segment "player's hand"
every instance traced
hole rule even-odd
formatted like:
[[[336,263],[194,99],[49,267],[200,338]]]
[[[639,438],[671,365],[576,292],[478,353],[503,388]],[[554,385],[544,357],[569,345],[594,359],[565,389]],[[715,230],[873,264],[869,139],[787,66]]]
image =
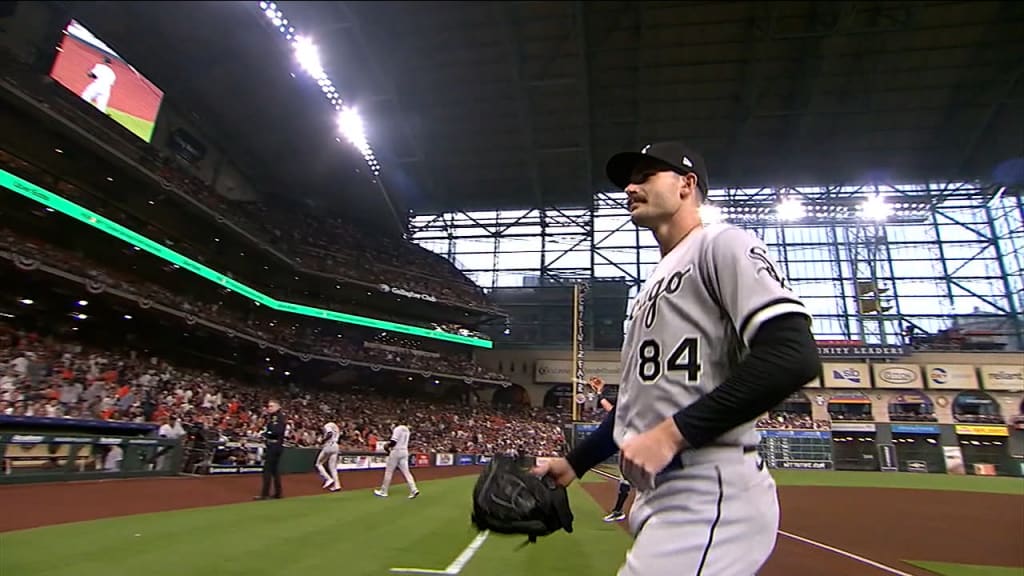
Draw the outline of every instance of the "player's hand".
[[[642,485],[652,483],[655,476],[662,471],[684,446],[684,441],[671,417],[657,426],[643,433],[626,438],[620,445],[623,472],[630,476],[634,476],[630,480]]]
[[[538,476],[550,476],[559,486],[568,487],[576,478],[576,473],[565,458],[552,458],[541,462],[531,469],[531,473]]]

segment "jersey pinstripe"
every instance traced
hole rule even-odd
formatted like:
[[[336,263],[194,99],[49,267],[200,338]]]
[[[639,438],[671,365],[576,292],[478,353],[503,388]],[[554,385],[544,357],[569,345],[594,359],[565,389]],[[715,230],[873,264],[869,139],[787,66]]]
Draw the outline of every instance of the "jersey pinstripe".
[[[728,224],[715,224],[694,230],[661,259],[636,298],[627,319],[627,331],[621,356],[622,376],[616,408],[615,439],[620,445],[626,437],[647,431],[708,393],[727,379],[744,355],[751,339],[763,322],[782,314],[794,312],[810,315],[763,244],[752,234]],[[725,433],[716,444],[754,445],[760,440],[752,421]]]

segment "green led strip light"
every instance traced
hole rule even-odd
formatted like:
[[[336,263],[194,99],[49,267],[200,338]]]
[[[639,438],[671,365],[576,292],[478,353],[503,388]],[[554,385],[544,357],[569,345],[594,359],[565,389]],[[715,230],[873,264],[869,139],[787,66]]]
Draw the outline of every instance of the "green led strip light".
[[[476,338],[354,315],[273,299],[260,292],[135,232],[126,228],[64,198],[0,169],[0,185],[43,205],[51,208],[154,255],[274,310],[325,319],[383,330],[486,348],[494,348],[490,340]]]

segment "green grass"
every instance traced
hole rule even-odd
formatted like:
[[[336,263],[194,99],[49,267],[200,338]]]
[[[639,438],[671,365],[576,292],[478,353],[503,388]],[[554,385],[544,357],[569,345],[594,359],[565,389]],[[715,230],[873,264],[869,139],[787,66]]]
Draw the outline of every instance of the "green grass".
[[[469,522],[470,496],[475,477],[422,483],[423,495],[410,502],[399,489],[387,500],[375,498],[369,490],[118,518],[40,528],[0,535],[0,574],[26,576],[107,576],[115,574],[158,576],[205,575],[246,576],[323,573],[385,575],[392,566],[443,569],[456,558],[477,534]],[[493,534],[461,573],[467,576],[519,575],[564,572],[568,574],[605,573],[622,561],[630,538],[617,526],[599,522],[603,512],[581,487],[574,487],[570,495],[576,519],[574,535],[559,533],[539,540],[537,544],[516,550],[526,539]]]
[[[941,576],[1020,576],[1023,570],[1018,567],[1005,567],[959,564],[919,561],[907,561],[908,563],[933,572]]]
[[[1024,495],[1024,478],[961,476],[939,474],[923,474],[887,472],[805,471],[773,470],[772,474],[780,486],[872,487],[885,488],[899,488],[923,490],[939,490]]]
[[[0,534],[0,575],[37,576],[97,576],[144,574],[148,576],[277,576],[283,574],[338,573],[348,575],[387,575],[392,566],[444,570],[477,535],[469,522],[470,496],[476,477],[422,482],[423,496],[410,502],[400,486],[387,500],[375,498],[369,490],[106,519]],[[622,561],[631,539],[619,525],[600,522],[604,512],[578,483],[569,492],[576,520],[574,534],[559,532],[520,549],[526,539],[492,534],[460,574],[467,576],[531,576],[541,574],[610,574]],[[1021,493],[1024,483],[1021,479],[882,473],[775,471],[781,485],[871,486]],[[1007,569],[914,562],[943,576],[1009,576]]]
[[[107,112],[110,117],[146,141],[150,143],[155,126],[155,122],[150,122],[140,118],[112,108],[108,108]]]

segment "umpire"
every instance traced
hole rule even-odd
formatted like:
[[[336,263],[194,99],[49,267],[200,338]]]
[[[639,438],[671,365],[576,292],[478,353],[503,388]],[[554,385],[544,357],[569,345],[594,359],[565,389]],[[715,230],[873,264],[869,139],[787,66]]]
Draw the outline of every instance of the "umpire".
[[[268,417],[264,429],[261,433],[265,441],[265,450],[261,494],[254,499],[265,500],[270,497],[270,490],[271,478],[273,478],[274,488],[274,498],[278,499],[282,498],[282,491],[279,467],[286,430],[286,421],[281,409],[280,402],[275,399],[269,401],[266,407]]]

